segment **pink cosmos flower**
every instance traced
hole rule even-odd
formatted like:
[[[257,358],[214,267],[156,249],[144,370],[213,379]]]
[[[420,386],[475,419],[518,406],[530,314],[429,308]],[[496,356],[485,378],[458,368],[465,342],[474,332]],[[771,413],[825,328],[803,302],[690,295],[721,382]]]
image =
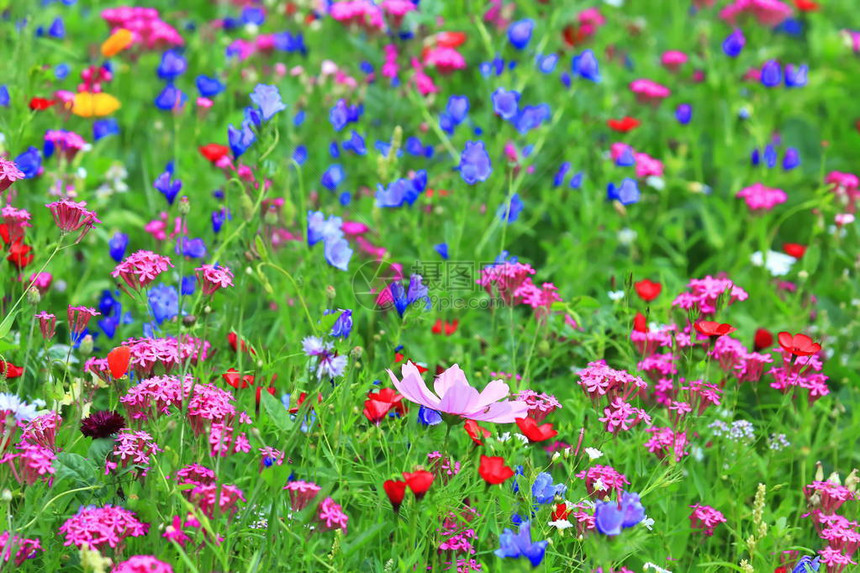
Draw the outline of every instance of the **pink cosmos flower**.
[[[630,90],[637,96],[637,100],[643,103],[652,103],[656,105],[671,94],[670,89],[649,79],[637,79],[630,83]]]
[[[733,26],[737,24],[739,17],[745,14],[752,15],[762,26],[775,27],[791,16],[792,12],[791,8],[786,4],[778,0],[736,0],[721,10],[719,16]]]
[[[402,380],[398,380],[392,370],[387,370],[394,386],[404,397],[413,402],[442,413],[473,420],[498,423],[513,423],[516,418],[526,417],[530,406],[525,402],[516,400],[505,400],[509,393],[509,386],[501,380],[493,380],[480,393],[468,383],[465,374],[456,364],[439,374],[434,383],[435,394],[428,389],[417,367],[410,361],[402,366]]]
[[[233,287],[233,273],[228,267],[224,266],[212,265],[205,264],[200,267],[195,269],[198,280],[201,284],[203,294],[210,295],[222,288]]]
[[[756,183],[739,191],[736,196],[745,200],[750,210],[754,211],[770,211],[774,206],[787,202],[787,195],[783,190],[774,188],[767,187],[760,183]]]
[[[0,192],[2,192],[9,188],[15,181],[25,178],[24,174],[13,161],[0,157]]]

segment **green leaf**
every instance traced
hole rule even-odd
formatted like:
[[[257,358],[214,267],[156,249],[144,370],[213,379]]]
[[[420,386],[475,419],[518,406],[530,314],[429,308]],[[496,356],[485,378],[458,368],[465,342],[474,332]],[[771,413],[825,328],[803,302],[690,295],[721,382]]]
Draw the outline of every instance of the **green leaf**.
[[[345,548],[343,554],[347,557],[351,555],[356,551],[373,539],[380,530],[389,525],[387,522],[381,522],[370,528],[366,529]]]
[[[18,313],[18,309],[15,309],[6,315],[6,316],[0,324],[0,339],[5,338],[10,332],[14,322],[15,317]]]
[[[99,482],[96,478],[98,471],[94,464],[83,457],[77,454],[65,452],[61,452],[57,456],[53,464],[55,471],[55,481],[59,482],[65,479],[71,480],[75,485],[75,487],[84,487],[94,485]]]
[[[99,465],[103,464],[110,451],[112,451],[115,445],[115,441],[111,438],[102,438],[98,439],[94,439],[87,452],[87,459],[91,462]]]
[[[819,265],[821,257],[821,249],[819,245],[815,244],[808,247],[803,256],[802,261],[802,268],[811,275],[815,273]]]
[[[263,409],[278,429],[282,431],[288,431],[292,428],[293,424],[286,409],[282,403],[266,391],[261,393],[261,400]]]

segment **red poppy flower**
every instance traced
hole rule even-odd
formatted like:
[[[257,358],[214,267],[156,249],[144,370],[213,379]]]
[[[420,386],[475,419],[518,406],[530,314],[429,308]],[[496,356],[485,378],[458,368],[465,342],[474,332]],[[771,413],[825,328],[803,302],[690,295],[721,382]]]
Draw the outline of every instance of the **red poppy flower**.
[[[249,352],[253,355],[257,355],[254,349],[248,346],[244,340],[239,341],[238,336],[235,332],[232,331],[227,334],[228,342],[235,353],[236,351],[237,353],[239,346],[243,352]]]
[[[471,420],[466,420],[464,427],[467,433],[474,442],[478,445],[483,445],[482,439],[490,436],[492,432],[482,427],[475,421],[470,419]]]
[[[398,414],[405,415],[407,411],[406,406],[402,403],[403,396],[392,388],[383,388],[376,392],[368,392],[368,400],[371,400],[385,403],[389,405],[389,409],[395,409]]]
[[[793,243],[787,243],[783,245],[783,249],[785,253],[797,259],[801,259],[805,253],[807,247],[804,245]]]
[[[773,335],[767,330],[763,328],[756,329],[756,331],[754,338],[754,350],[757,352],[764,349],[769,348],[773,343]]]
[[[565,44],[570,47],[575,47],[588,39],[588,35],[579,27],[571,24],[564,28],[562,35]]]
[[[456,48],[464,44],[467,40],[467,34],[463,32],[456,32],[444,31],[437,34],[435,38],[437,46],[448,48]]]
[[[199,151],[208,161],[214,163],[226,156],[229,155],[230,151],[229,147],[219,144],[212,143],[198,147]]]
[[[108,353],[107,358],[108,365],[112,376],[115,379],[119,379],[125,376],[128,370],[130,358],[130,348],[124,346],[120,346],[115,348]]]
[[[432,333],[438,335],[442,334],[444,332],[445,336],[450,336],[455,333],[459,325],[459,321],[455,320],[451,322],[439,320],[438,318],[431,330]]]
[[[43,111],[48,109],[56,104],[57,100],[42,98],[35,97],[30,100],[29,104],[29,108],[34,111]]]
[[[713,321],[708,321],[700,320],[693,324],[696,331],[703,335],[711,337],[715,336],[717,337],[725,335],[735,331],[737,328],[725,323],[720,323]]]
[[[567,520],[571,512],[566,503],[560,503],[555,506],[551,516],[551,521],[558,521]]]
[[[395,352],[395,363],[399,363],[407,359],[405,355],[399,352]],[[413,363],[419,371],[419,373],[423,373],[428,371],[427,368],[410,360],[409,361]]]
[[[1,239],[6,246],[11,242],[11,240],[7,225],[3,224],[0,224],[0,241]]]
[[[818,353],[821,349],[821,344],[813,342],[810,336],[800,333],[793,335],[787,332],[780,332],[778,335],[778,344],[787,352],[796,356],[809,356]]]
[[[398,512],[404,499],[407,484],[405,481],[391,480],[386,480],[383,484],[383,488],[391,503],[396,514]]]
[[[647,318],[642,313],[638,312],[634,318],[633,325],[634,331],[638,332],[645,333],[649,332],[649,328],[647,324]]]
[[[774,573],[788,573],[788,570],[786,566],[779,566],[781,567],[777,567],[774,571]]]
[[[32,247],[24,244],[21,238],[19,239],[10,246],[7,261],[19,269],[22,269],[29,265],[34,259],[34,255],[30,254]]]
[[[19,367],[9,362],[4,361],[0,359],[0,375],[5,375],[7,379],[17,378],[23,375],[23,367]]]
[[[256,387],[255,398],[257,404],[259,404],[261,400],[262,393],[264,389],[263,385]],[[274,396],[277,390],[273,387],[266,387],[265,389],[270,395]]]
[[[810,12],[819,10],[820,6],[818,3],[811,0],[794,0],[794,3],[797,9],[803,12]]]
[[[538,425],[538,422],[531,418],[517,418],[515,421],[521,432],[532,442],[541,442],[555,437],[558,433],[553,427],[551,423]]]
[[[616,132],[625,133],[632,131],[642,124],[640,121],[630,116],[626,116],[620,120],[612,119],[607,120],[607,125]]]
[[[246,388],[250,385],[254,385],[255,380],[253,375],[249,375],[241,376],[239,372],[234,368],[230,368],[227,372],[222,375],[224,381],[235,389],[242,389]]]
[[[637,294],[640,298],[646,302],[650,302],[660,295],[662,288],[661,283],[651,281],[645,278],[644,280],[634,283],[634,287]]]
[[[488,484],[495,485],[503,483],[512,477],[515,472],[509,467],[505,465],[504,457],[496,456],[490,456],[482,455],[480,459],[479,472],[480,477],[485,480]]]
[[[301,392],[298,399],[295,405],[290,407],[288,411],[292,414],[297,413],[307,397],[307,392]],[[323,397],[321,393],[318,396],[318,403],[322,403]]]
[[[385,418],[392,407],[392,403],[369,399],[364,402],[363,414],[368,420],[374,424],[379,425],[384,418]]]
[[[404,480],[409,488],[418,500],[422,499],[431,486],[435,476],[431,472],[424,470],[417,470],[414,472],[403,472]]]

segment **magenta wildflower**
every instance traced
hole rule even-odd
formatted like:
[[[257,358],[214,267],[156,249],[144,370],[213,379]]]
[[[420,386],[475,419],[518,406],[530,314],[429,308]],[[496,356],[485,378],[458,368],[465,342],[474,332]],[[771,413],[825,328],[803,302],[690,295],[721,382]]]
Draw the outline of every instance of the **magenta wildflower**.
[[[606,499],[615,494],[620,494],[626,485],[631,484],[626,476],[610,466],[595,465],[576,475],[577,478],[585,480],[586,489],[589,494],[600,499]]]
[[[4,454],[0,460],[0,464],[8,464],[15,480],[21,484],[32,485],[39,481],[44,481],[50,483],[55,472],[53,465],[56,455],[51,449],[35,444],[22,442],[17,444],[12,452]]]
[[[649,79],[637,79],[630,83],[629,88],[636,95],[638,102],[645,103],[657,104],[672,94],[670,89]]]
[[[133,290],[138,290],[151,284],[160,274],[173,267],[172,263],[169,258],[149,251],[140,250],[136,252],[117,265],[111,273],[113,277],[122,279],[127,287]],[[120,288],[126,288],[122,284]]]
[[[514,303],[517,290],[536,272],[529,264],[504,262],[502,263],[488,266],[481,270],[481,277],[475,282],[484,288],[490,296],[500,296],[504,302],[509,305]]]
[[[69,328],[72,338],[76,338],[86,329],[89,322],[92,318],[101,314],[101,313],[92,308],[79,306],[69,306],[67,310],[67,317]]]
[[[101,550],[106,547],[115,548],[119,547],[127,537],[136,537],[145,535],[148,529],[148,525],[139,521],[133,512],[120,507],[106,505],[102,507],[90,506],[81,508],[77,514],[69,518],[60,526],[59,531],[65,539],[64,546],[74,545],[79,548],[85,544],[92,548]]]
[[[21,440],[23,442],[40,446],[56,452],[56,431],[62,422],[62,418],[58,412],[50,411],[34,418],[25,424],[22,431]]]
[[[9,531],[4,531],[0,536],[0,556],[2,556],[3,561],[8,563],[10,560],[14,560],[15,565],[20,566],[27,560],[35,558],[40,551],[44,551],[38,538],[32,539],[22,538],[16,535],[12,535]]]
[[[46,149],[53,148],[57,153],[59,157],[67,162],[73,160],[77,153],[85,148],[87,144],[85,140],[75,132],[64,130],[48,130],[43,138],[46,143]]]
[[[644,430],[651,434],[651,438],[644,444],[646,448],[660,459],[663,460],[669,457],[674,457],[675,461],[679,461],[685,456],[689,455],[685,448],[688,444],[686,432],[677,433],[670,427],[651,427]]]
[[[321,489],[316,483],[301,481],[289,481],[283,489],[289,491],[292,511],[300,511],[306,507],[315,497]]]
[[[559,401],[552,395],[544,393],[539,394],[532,390],[527,389],[519,392],[515,399],[524,402],[528,405],[529,409],[527,415],[538,422],[542,421],[551,413],[557,409],[561,409],[562,407]],[[495,374],[490,374],[495,377]]]
[[[115,565],[110,573],[173,573],[173,568],[168,564],[157,559],[153,556],[149,555],[136,555]]]
[[[675,299],[672,304],[686,310],[697,309],[702,315],[710,315],[716,312],[718,299],[726,292],[731,292],[725,304],[730,305],[738,301],[744,301],[749,297],[748,293],[728,279],[708,275],[701,279],[691,279],[688,285],[690,292],[682,292]]]
[[[45,205],[54,217],[54,222],[63,233],[72,233],[76,231],[82,231],[75,242],[79,242],[93,227],[96,223],[101,223],[96,216],[95,212],[88,210],[85,202],[78,203],[67,199],[62,199]]]
[[[228,267],[216,265],[203,265],[195,269],[199,283],[200,282],[203,294],[210,295],[222,288],[233,287],[233,273]]]
[[[712,536],[715,527],[721,523],[726,522],[726,519],[721,512],[709,506],[697,504],[690,506],[693,510],[689,518],[691,522],[692,529],[701,531],[707,536]]]
[[[781,189],[767,187],[760,183],[756,183],[739,191],[735,196],[745,200],[749,209],[754,212],[769,211],[777,205],[787,202],[787,194]]]
[[[214,471],[204,466],[195,463],[182,468],[176,471],[175,476],[180,485],[190,484],[201,485],[208,485],[217,482],[217,477]]]
[[[16,163],[0,156],[0,193],[6,190],[16,181],[22,179],[25,177],[24,173],[20,171]]]
[[[286,455],[280,450],[270,447],[263,447],[258,449],[261,455],[259,472],[261,472],[265,467],[278,466],[282,465]]]
[[[135,468],[133,472],[136,476],[144,477],[146,476],[152,455],[162,450],[155,442],[151,435],[144,431],[135,431],[125,428],[120,431],[116,438],[115,447],[105,462],[105,475],[120,467],[124,469],[131,465]]]
[[[186,494],[191,502],[195,504],[210,519],[214,518],[216,510],[219,514],[225,514],[234,515],[238,510],[238,503],[246,501],[243,492],[238,487],[228,484],[211,484],[209,485],[198,485]]]
[[[342,512],[342,507],[335,502],[331,497],[326,497],[319,506],[317,512],[317,517],[322,527],[329,530],[340,529],[345,533],[347,532],[348,517]]]

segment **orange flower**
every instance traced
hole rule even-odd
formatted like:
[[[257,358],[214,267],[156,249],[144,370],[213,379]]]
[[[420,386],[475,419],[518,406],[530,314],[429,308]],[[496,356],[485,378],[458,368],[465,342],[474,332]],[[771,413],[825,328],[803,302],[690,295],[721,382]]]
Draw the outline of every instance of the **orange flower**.
[[[120,28],[113,32],[109,38],[101,45],[101,53],[105,58],[109,58],[126,49],[132,44],[133,38],[132,34],[128,29]]]

